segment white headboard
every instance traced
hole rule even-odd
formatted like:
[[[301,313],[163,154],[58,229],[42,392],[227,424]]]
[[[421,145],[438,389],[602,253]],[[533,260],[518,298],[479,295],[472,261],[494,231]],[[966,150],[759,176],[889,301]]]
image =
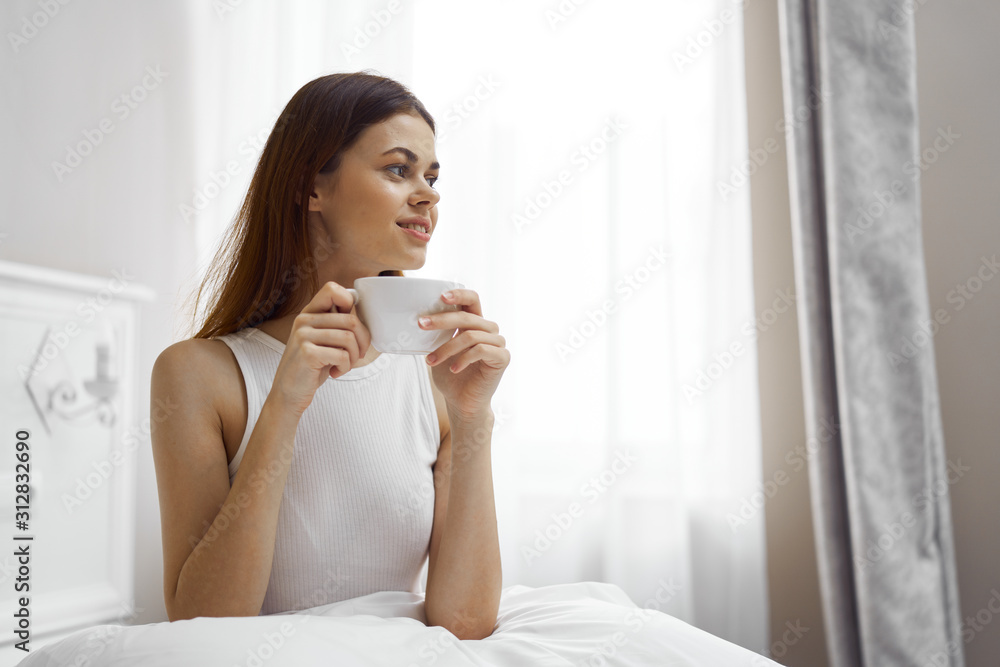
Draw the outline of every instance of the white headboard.
[[[134,451],[149,443],[150,421],[136,423],[136,338],[140,303],[155,299],[155,292],[136,283],[126,270],[111,270],[106,277],[86,275],[0,261],[0,457],[0,558],[0,605],[16,614],[27,597],[31,649],[82,627],[105,623],[128,622],[134,606]],[[21,564],[13,554],[19,548],[29,549],[27,590],[15,590]],[[0,645],[6,655],[20,638],[9,629],[0,634]]]

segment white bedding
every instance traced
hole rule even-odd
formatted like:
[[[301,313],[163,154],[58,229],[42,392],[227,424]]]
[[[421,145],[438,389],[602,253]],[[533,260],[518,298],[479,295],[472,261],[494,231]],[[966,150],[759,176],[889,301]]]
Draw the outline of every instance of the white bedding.
[[[64,667],[72,664],[90,667],[246,667],[375,666],[408,667],[494,665],[517,667],[552,666],[677,666],[764,667],[778,663],[696,628],[662,612],[638,607],[618,586],[594,581],[538,587],[515,585],[503,588],[497,624],[492,635],[482,640],[460,640],[442,627],[424,625],[423,596],[406,592],[381,592],[297,612],[255,617],[209,617],[132,626],[101,625],[79,631],[63,639],[33,651],[18,664],[22,667]]]

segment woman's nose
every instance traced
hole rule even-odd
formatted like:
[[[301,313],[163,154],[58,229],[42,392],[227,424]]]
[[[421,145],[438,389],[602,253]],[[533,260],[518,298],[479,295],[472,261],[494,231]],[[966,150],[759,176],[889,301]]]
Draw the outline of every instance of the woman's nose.
[[[416,191],[411,199],[411,203],[420,204],[427,203],[433,206],[440,200],[440,194],[435,190],[429,186],[425,186]]]

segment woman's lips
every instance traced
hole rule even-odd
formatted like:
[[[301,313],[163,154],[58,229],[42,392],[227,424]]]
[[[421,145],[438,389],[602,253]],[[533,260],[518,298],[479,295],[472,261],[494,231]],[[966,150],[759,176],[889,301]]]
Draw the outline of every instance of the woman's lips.
[[[405,233],[409,235],[425,242],[429,241],[430,235],[424,232],[414,229],[405,228],[397,224],[398,228]]]

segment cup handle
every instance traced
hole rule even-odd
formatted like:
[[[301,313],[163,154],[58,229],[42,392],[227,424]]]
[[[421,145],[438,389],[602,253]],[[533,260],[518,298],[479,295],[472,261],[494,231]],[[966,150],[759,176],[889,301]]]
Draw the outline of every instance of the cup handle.
[[[352,296],[354,300],[354,305],[358,304],[360,300],[360,296],[356,289],[352,288],[345,288]]]

